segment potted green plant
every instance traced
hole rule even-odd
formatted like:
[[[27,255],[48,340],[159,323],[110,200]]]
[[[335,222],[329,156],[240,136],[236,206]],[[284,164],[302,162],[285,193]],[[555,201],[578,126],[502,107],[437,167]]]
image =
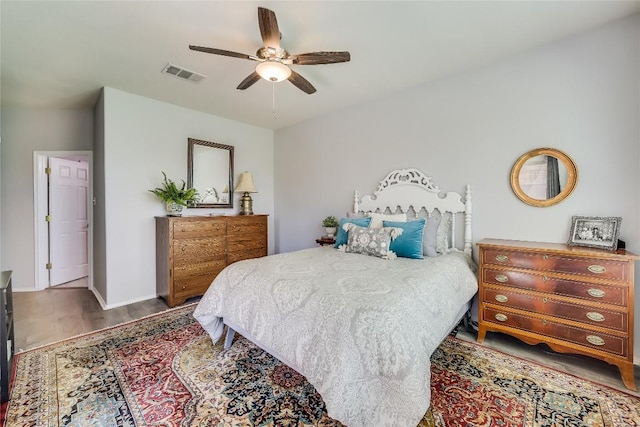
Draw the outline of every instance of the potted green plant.
[[[337,229],[338,223],[338,221],[335,216],[330,215],[325,218],[322,222],[322,225],[325,229],[326,234],[327,232],[327,237],[332,238],[334,237]]]
[[[163,176],[163,182],[161,187],[158,187],[149,191],[164,202],[168,217],[169,216],[181,216],[181,213],[184,207],[188,206],[189,203],[198,201],[199,194],[195,188],[186,188],[186,183],[183,179],[180,187],[172,180],[167,177],[165,172],[162,172]]]

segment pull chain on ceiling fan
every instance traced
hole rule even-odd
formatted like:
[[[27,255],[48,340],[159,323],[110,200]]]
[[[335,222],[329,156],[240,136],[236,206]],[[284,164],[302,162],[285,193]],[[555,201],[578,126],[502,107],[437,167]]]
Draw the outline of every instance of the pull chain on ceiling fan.
[[[350,61],[350,53],[346,51],[321,51],[292,55],[280,46],[281,33],[280,33],[275,13],[269,9],[258,7],[258,21],[261,35],[264,45],[257,51],[255,56],[226,50],[199,46],[189,45],[191,50],[207,53],[261,62],[256,67],[255,71],[248,76],[238,85],[237,89],[244,90],[256,83],[261,78],[273,82],[288,80],[296,87],[308,94],[316,93],[316,89],[310,82],[288,66],[291,65],[313,65],[337,63]]]

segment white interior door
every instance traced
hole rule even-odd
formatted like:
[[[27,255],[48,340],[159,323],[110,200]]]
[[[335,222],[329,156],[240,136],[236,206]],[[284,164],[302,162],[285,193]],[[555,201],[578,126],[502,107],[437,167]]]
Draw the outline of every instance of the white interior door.
[[[89,176],[87,163],[51,157],[48,162],[51,172],[49,176],[49,257],[51,265],[50,274],[50,286],[54,286],[88,276],[88,184]]]

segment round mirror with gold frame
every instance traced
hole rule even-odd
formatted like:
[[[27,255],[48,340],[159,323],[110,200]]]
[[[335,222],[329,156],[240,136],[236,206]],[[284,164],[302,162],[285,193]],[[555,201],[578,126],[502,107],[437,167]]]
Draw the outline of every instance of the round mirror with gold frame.
[[[572,193],[577,183],[577,169],[571,158],[560,150],[549,148],[539,148],[530,151],[521,156],[515,163],[511,172],[511,187],[518,198],[530,205],[540,207],[552,206],[562,201]]]

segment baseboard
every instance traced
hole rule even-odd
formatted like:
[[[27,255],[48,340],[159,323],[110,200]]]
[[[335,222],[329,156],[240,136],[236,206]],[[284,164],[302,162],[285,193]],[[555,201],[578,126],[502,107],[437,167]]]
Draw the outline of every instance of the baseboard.
[[[115,304],[110,305],[106,303],[101,295],[94,288],[92,291],[98,301],[100,305],[103,310],[107,310],[131,304],[149,300],[157,298],[155,294],[138,298],[120,302]]]

